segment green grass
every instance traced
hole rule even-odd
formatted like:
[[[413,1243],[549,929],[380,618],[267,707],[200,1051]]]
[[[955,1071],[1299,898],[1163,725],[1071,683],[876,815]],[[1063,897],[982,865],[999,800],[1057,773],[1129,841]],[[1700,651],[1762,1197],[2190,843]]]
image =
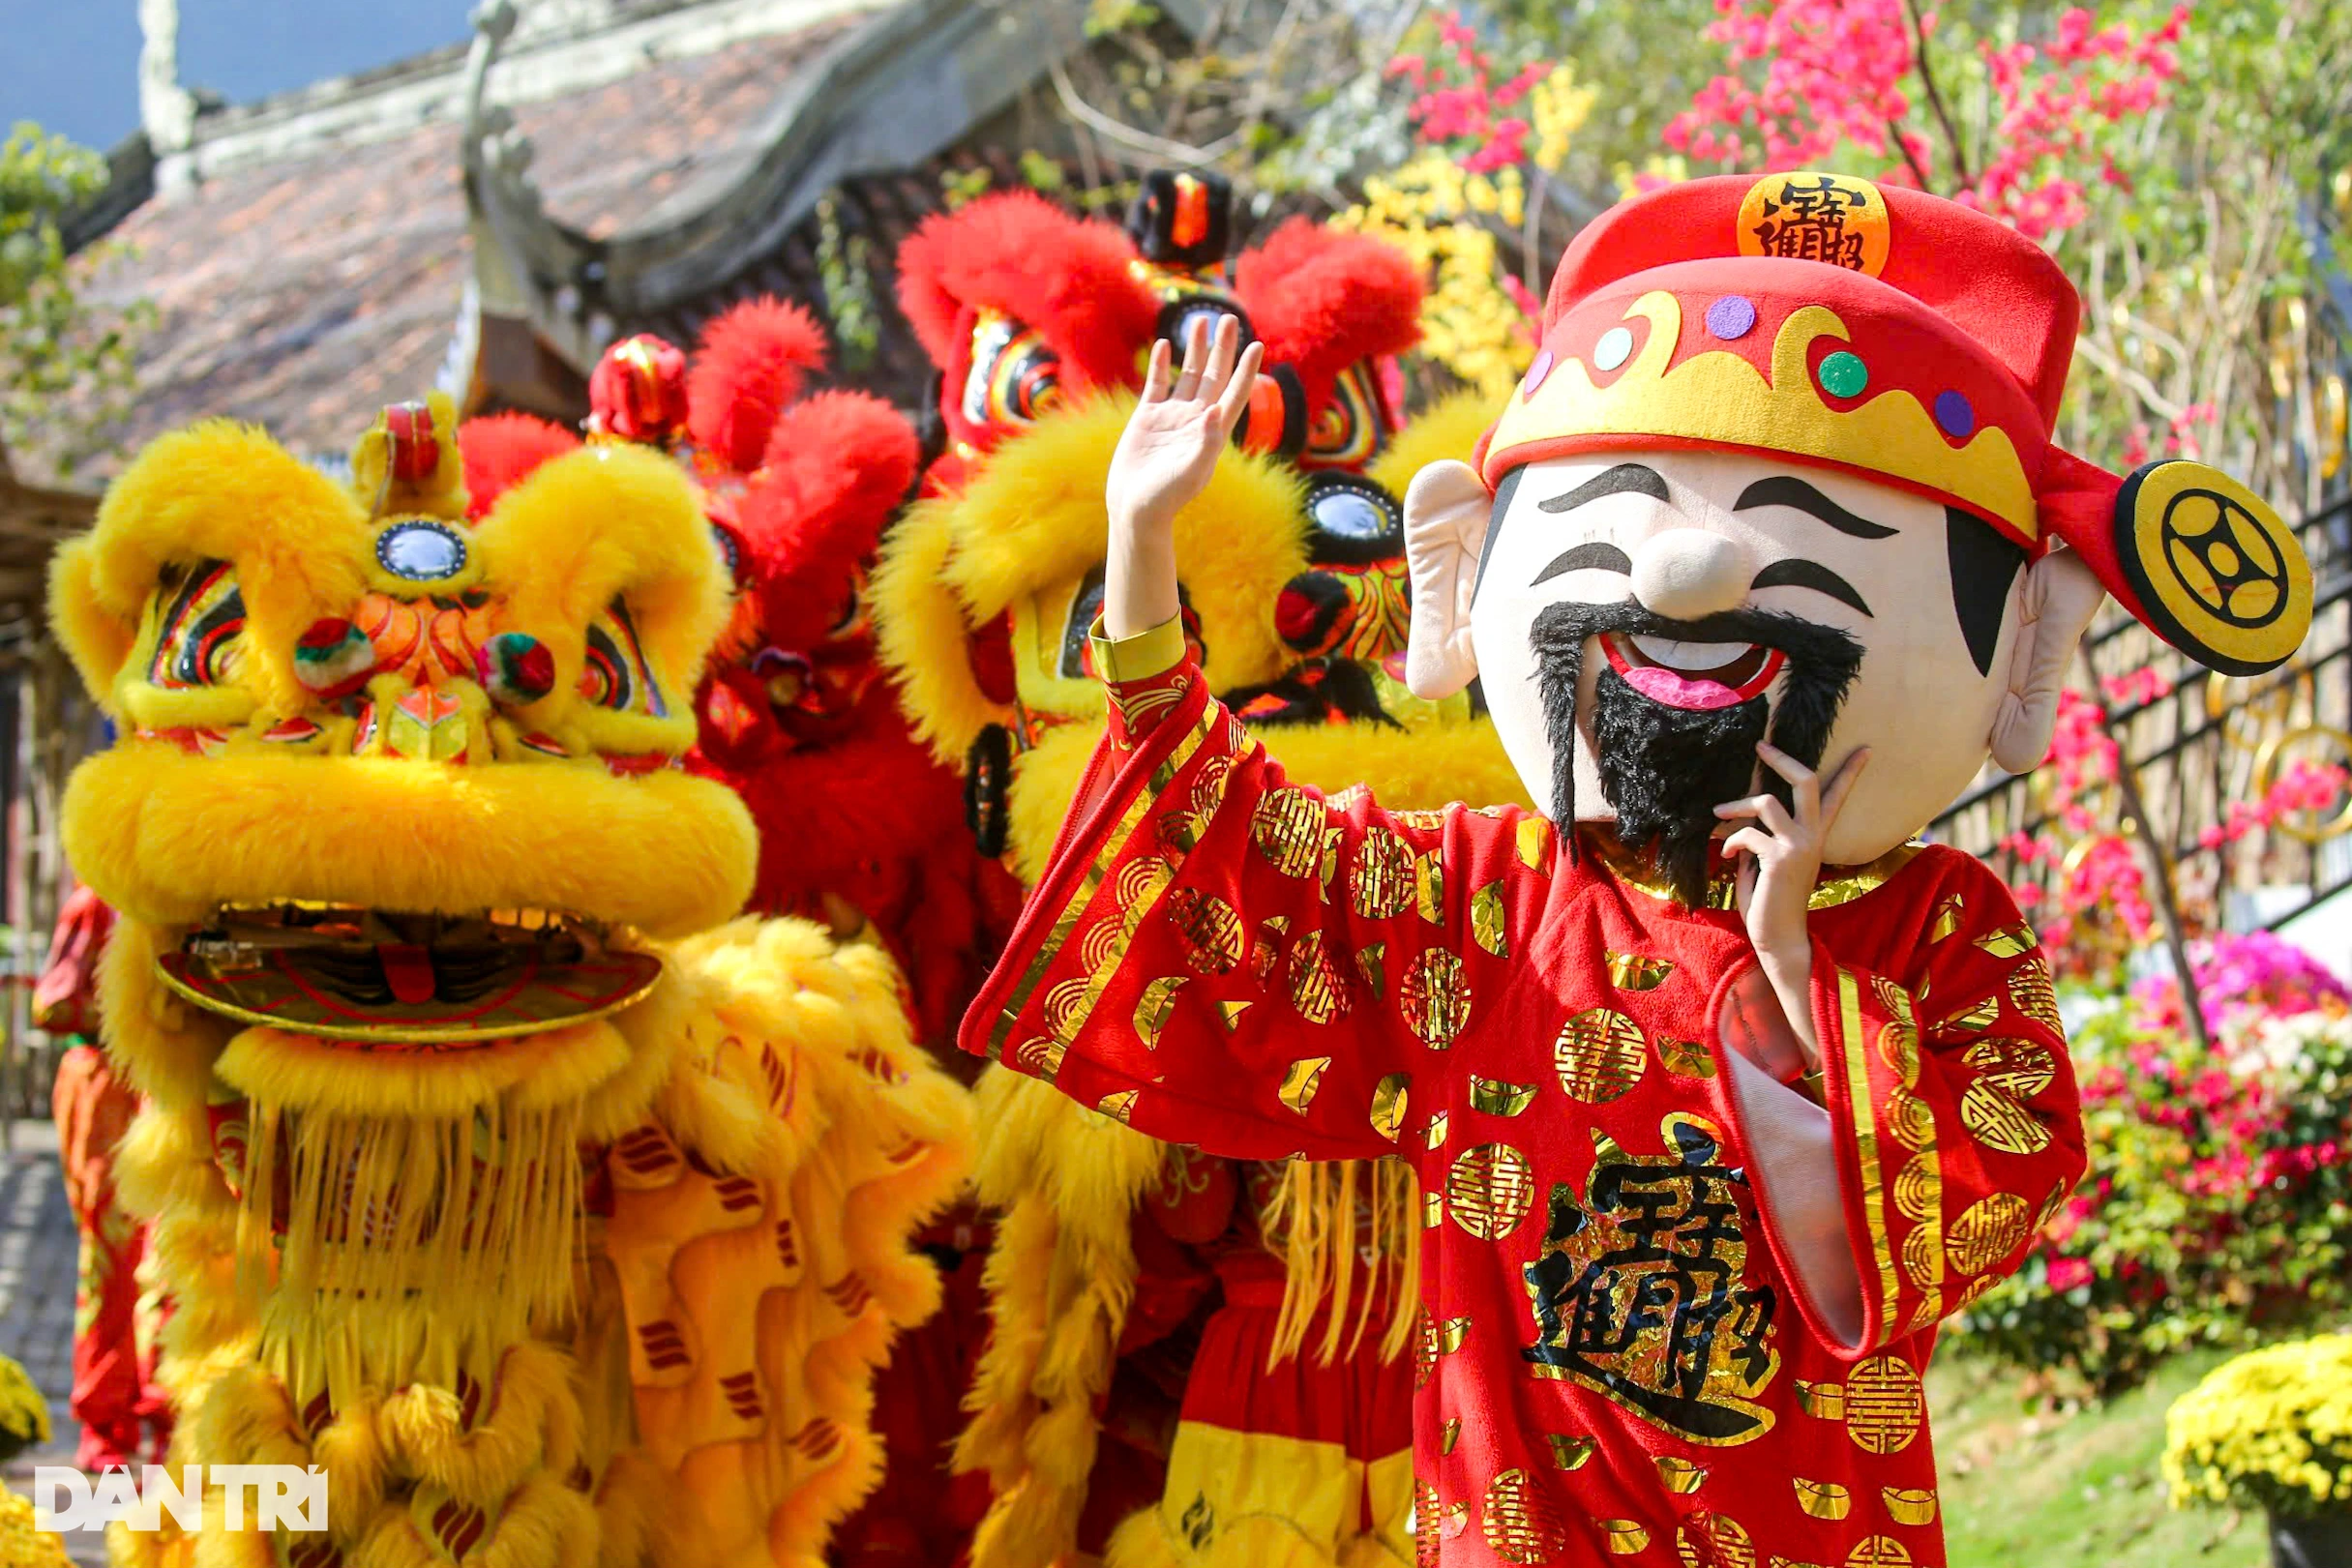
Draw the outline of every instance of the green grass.
[[[2166,1408],[2226,1355],[2209,1352],[2175,1357],[2144,1386],[2107,1404],[2062,1413],[2038,1408],[2023,1396],[2022,1378],[1959,1354],[1940,1356],[1927,1376],[1942,1475],[1941,1492],[1950,1568],[2260,1568],[2269,1561],[2262,1518],[2206,1509],[2172,1511],[2160,1470]]]

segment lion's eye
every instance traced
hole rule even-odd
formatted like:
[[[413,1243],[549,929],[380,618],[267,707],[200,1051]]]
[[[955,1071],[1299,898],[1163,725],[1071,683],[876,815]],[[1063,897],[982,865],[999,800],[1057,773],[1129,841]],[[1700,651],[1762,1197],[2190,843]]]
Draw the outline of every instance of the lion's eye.
[[[224,684],[233,678],[233,643],[245,627],[246,612],[233,566],[223,562],[208,560],[167,572],[159,592],[161,607],[157,636],[147,669],[148,684],[163,689],[191,689]]]
[[[617,711],[632,711],[662,719],[669,715],[667,703],[642,646],[627,603],[616,597],[607,611],[589,625],[580,688],[582,697],[593,704]]]
[[[1312,423],[1300,460],[1303,466],[1358,468],[1379,453],[1386,443],[1386,423],[1372,363],[1366,360],[1349,368],[1335,379],[1330,399]]]
[[[962,400],[963,416],[973,425],[1031,424],[1059,400],[1059,359],[1036,331],[994,311],[982,312],[973,329],[972,351]]]

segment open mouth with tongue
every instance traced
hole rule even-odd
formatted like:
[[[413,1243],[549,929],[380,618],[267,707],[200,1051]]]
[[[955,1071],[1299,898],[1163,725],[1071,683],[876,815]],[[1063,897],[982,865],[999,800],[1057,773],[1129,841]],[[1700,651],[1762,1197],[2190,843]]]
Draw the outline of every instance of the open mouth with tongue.
[[[1601,636],[1601,646],[1612,668],[1635,691],[1661,705],[1687,710],[1710,710],[1735,706],[1763,693],[1783,668],[1785,654],[1757,642],[1682,640],[1614,631]]]
[[[157,963],[168,988],[200,1008],[245,1022],[381,1050],[461,1049],[562,1027],[610,1014],[644,997],[662,973],[659,958],[613,943],[600,923],[567,914],[526,909],[466,916],[389,912],[343,905],[292,902],[223,906]]]

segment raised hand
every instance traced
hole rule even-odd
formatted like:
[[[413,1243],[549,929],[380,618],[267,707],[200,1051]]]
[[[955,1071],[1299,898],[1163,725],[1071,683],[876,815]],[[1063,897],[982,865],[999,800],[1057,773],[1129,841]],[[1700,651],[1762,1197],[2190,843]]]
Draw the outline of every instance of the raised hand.
[[[1259,343],[1240,348],[1238,323],[1231,315],[1219,319],[1212,343],[1205,319],[1197,314],[1190,323],[1179,368],[1166,339],[1153,344],[1143,394],[1114,454],[1104,495],[1110,521],[1103,612],[1105,632],[1114,638],[1137,635],[1178,613],[1174,539],[1174,518],[1203,490],[1248,402],[1263,352]]]

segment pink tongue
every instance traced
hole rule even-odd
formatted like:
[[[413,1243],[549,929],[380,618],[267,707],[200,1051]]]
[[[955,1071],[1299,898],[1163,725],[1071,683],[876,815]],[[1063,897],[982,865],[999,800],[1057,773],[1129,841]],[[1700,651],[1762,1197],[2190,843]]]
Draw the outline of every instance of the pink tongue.
[[[428,951],[416,945],[383,944],[378,947],[379,962],[395,998],[405,1005],[420,1005],[432,1001],[436,991],[436,985]]]
[[[1656,666],[1641,666],[1622,669],[1623,679],[1644,695],[1659,703],[1684,709],[1714,709],[1736,704],[1742,698],[1733,688],[1710,679],[1687,679],[1665,667]]]

